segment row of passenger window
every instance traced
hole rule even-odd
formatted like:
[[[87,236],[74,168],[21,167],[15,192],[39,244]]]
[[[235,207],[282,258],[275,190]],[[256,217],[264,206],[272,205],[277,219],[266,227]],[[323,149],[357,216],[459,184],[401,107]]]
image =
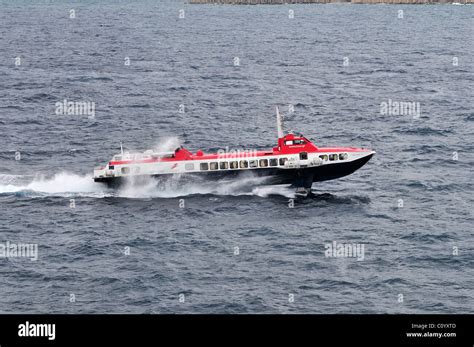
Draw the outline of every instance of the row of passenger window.
[[[325,155],[321,155],[318,157],[324,161],[331,161],[344,160],[348,159],[348,154],[346,153],[342,153],[338,154],[333,154]]]
[[[289,158],[281,158],[279,159],[273,158],[271,159],[249,160],[234,161],[226,162],[227,161],[204,163],[200,163],[200,170],[216,170],[220,169],[223,170],[227,169],[252,168],[262,167],[260,168],[269,167],[283,166],[288,159]],[[194,163],[185,163],[185,170],[194,170]]]
[[[289,158],[282,158],[278,159],[274,158],[273,159],[247,160],[224,162],[220,162],[200,163],[200,170],[209,170],[228,169],[249,168],[266,167],[271,166],[269,167],[283,166],[288,159]],[[194,170],[194,163],[185,163],[185,170]],[[130,174],[130,167],[121,167],[121,174]],[[135,173],[139,173],[139,167],[135,167]],[[110,166],[109,169],[113,170],[113,166]]]
[[[288,158],[274,158],[270,159],[250,160],[233,161],[227,162],[227,161],[203,163],[200,163],[200,170],[204,171],[209,170],[215,170],[222,169],[220,170],[230,169],[266,167],[271,167],[284,166],[286,161],[288,161]],[[348,159],[348,154],[346,153],[322,155],[318,157],[324,161],[331,161],[344,160]],[[185,163],[185,170],[194,170],[194,163]],[[130,174],[130,167],[124,167],[120,170],[122,174]],[[135,167],[135,173],[139,173],[139,167]],[[113,165],[109,169],[113,170]]]

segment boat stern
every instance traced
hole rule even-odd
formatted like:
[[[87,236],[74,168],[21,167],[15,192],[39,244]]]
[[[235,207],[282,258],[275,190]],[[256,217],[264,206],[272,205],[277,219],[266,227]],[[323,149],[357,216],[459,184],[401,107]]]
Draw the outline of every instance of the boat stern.
[[[99,182],[108,183],[112,181],[116,178],[117,178],[113,170],[112,170],[106,166],[100,166],[95,168],[94,167],[93,175],[93,179],[95,182]]]

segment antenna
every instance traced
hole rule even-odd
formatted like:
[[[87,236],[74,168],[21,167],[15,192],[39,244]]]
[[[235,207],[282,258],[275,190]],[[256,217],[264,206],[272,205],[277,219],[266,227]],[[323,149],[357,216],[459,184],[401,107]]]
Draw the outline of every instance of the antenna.
[[[280,114],[278,106],[276,106],[276,112],[277,124],[278,138],[282,138],[284,137],[283,130],[283,125],[282,118]]]

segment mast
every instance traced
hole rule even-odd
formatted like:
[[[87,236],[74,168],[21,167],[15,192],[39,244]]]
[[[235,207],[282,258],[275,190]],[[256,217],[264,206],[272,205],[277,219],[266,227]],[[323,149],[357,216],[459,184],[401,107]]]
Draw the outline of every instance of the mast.
[[[278,106],[276,106],[276,112],[277,124],[278,138],[282,138],[284,137],[283,130],[283,125],[282,118],[280,114]]]

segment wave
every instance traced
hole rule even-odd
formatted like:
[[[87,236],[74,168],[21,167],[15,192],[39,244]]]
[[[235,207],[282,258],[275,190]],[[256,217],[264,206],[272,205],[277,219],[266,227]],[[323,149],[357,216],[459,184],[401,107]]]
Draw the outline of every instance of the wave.
[[[265,178],[249,176],[231,180],[209,181],[205,180],[183,181],[179,175],[164,181],[157,179],[150,179],[147,183],[137,184],[132,181],[117,189],[109,188],[103,184],[94,182],[91,175],[79,175],[66,172],[62,172],[49,177],[42,175],[31,176],[0,174],[0,196],[39,197],[57,196],[62,197],[80,197],[103,198],[111,197],[136,199],[159,198],[174,198],[193,195],[218,195],[239,196],[243,195],[265,197],[276,195],[292,198],[294,197],[294,190],[287,185],[273,186],[265,185]]]
[[[110,194],[109,189],[104,186],[96,184],[93,180],[91,175],[82,176],[65,172],[61,172],[51,177],[47,177],[43,175],[30,176],[16,175],[10,175],[0,174],[0,195],[11,195],[35,197],[48,196],[80,196],[103,197]]]
[[[177,175],[166,180],[152,179],[147,183],[138,185],[131,181],[116,191],[116,196],[127,198],[174,198],[193,195],[208,195],[231,196],[252,196],[267,197],[273,195],[279,195],[287,197],[294,197],[294,190],[289,188],[289,185],[273,186],[265,185],[266,178],[250,176],[238,178],[233,180],[226,180],[210,181],[205,179],[195,178],[191,181],[183,180],[181,176]]]

